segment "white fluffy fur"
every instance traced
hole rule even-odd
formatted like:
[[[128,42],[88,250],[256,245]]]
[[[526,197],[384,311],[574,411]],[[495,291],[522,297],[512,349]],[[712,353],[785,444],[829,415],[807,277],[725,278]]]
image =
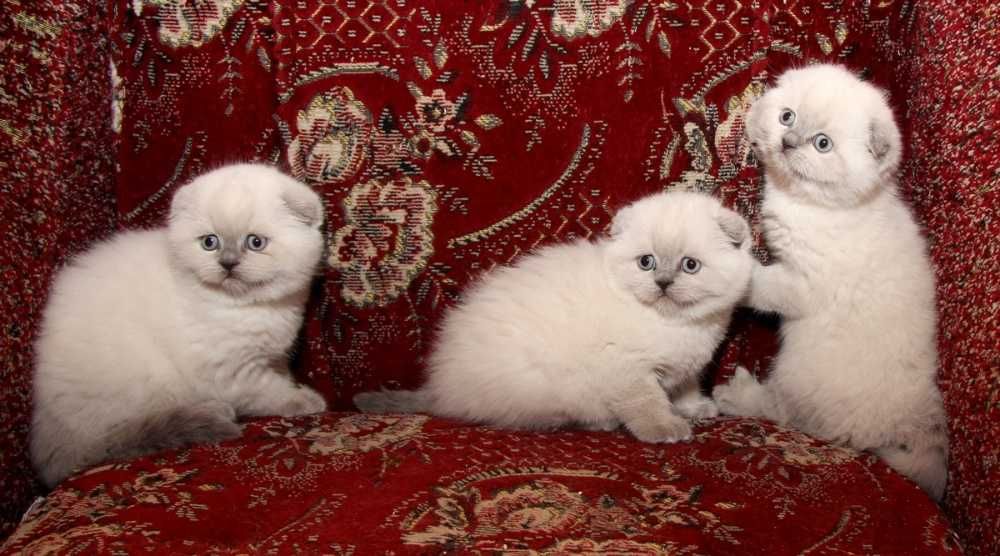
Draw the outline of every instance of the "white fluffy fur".
[[[708,196],[680,191],[647,197],[620,211],[614,219],[611,238],[551,246],[520,259],[514,266],[495,269],[469,290],[464,301],[445,315],[437,343],[429,359],[428,383],[416,392],[378,392],[357,395],[354,402],[365,411],[421,411],[503,427],[545,429],[569,425],[609,431],[623,424],[639,439],[650,442],[673,442],[690,438],[689,419],[717,416],[715,405],[698,391],[697,377],[724,336],[734,306],[745,293],[750,278],[749,229],[743,219]],[[703,265],[696,274],[684,273],[679,266],[684,256],[698,258]],[[636,262],[644,254],[656,255],[657,269],[642,271]],[[663,290],[653,280],[673,281]]]
[[[766,179],[762,212],[764,233],[775,262],[768,266],[754,265],[748,304],[757,309],[782,314],[782,347],[765,382],[759,383],[742,368],[728,385],[716,387],[713,395],[723,413],[765,417],[859,449],[876,451],[893,467],[914,479],[931,495],[940,500],[946,481],[947,439],[941,398],[936,382],[936,317],[933,273],[922,235],[909,209],[897,196],[894,175],[901,153],[899,133],[883,93],[839,66],[821,65],[785,72],[774,87],[753,105],[748,116],[748,135],[765,168]],[[820,152],[812,141],[821,132],[834,141],[830,152]],[[796,114],[791,126],[778,121],[785,108]]]
[[[202,176],[179,190],[173,199],[168,228],[121,233],[79,256],[56,275],[36,346],[35,403],[31,435],[31,456],[45,484],[54,485],[79,467],[195,441],[211,441],[239,435],[240,427],[233,421],[237,415],[293,415],[322,411],[326,402],[314,391],[294,384],[287,369],[287,354],[298,332],[309,287],[323,249],[321,199],[307,187],[269,167],[245,164],[224,167]],[[245,236],[251,233],[268,238],[269,244],[259,253],[246,249]],[[207,234],[218,234],[225,249],[206,251],[199,240]],[[223,254],[239,259],[230,276],[218,261]]]

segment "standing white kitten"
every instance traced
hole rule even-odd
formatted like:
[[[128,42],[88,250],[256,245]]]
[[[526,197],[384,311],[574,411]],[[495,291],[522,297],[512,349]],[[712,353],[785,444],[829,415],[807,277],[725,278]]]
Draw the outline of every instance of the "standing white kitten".
[[[363,411],[419,411],[510,428],[546,429],[569,425],[609,431],[623,424],[641,441],[673,442],[690,438],[692,428],[686,419],[717,416],[716,406],[699,392],[697,379],[725,334],[734,306],[744,295],[750,278],[749,229],[744,219],[707,196],[681,191],[650,196],[621,210],[614,218],[611,237],[592,243],[583,241],[549,247],[520,259],[514,266],[492,270],[467,293],[465,300],[445,315],[436,346],[430,356],[428,382],[419,390],[359,394],[354,401]]]
[[[934,275],[920,231],[909,209],[897,196],[894,174],[901,156],[900,136],[884,94],[839,66],[821,65],[785,72],[774,87],[753,105],[748,116],[748,135],[765,168],[766,179],[762,212],[764,233],[775,262],[768,266],[754,265],[748,305],[759,310],[782,314],[782,346],[766,381],[759,383],[742,368],[727,385],[716,387],[713,396],[724,413],[768,418],[825,438],[877,453],[891,466],[914,479],[937,500],[942,496],[946,481],[947,443],[945,416],[936,380],[936,320]]]
[[[225,167],[202,176],[178,190],[173,199],[168,228],[121,233],[72,260],[55,278],[37,342],[31,457],[44,482],[51,487],[80,467],[191,443],[216,441],[238,436],[242,429],[234,420],[240,415],[295,415],[322,411],[326,405],[320,394],[294,383],[287,368],[288,352],[298,332],[310,284],[322,252],[322,201],[312,190],[268,166],[243,164]]]

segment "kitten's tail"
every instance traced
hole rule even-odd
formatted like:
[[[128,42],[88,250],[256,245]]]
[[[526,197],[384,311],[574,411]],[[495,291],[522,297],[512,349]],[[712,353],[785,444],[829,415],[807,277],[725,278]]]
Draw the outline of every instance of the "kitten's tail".
[[[354,396],[353,401],[356,407],[360,410],[367,413],[414,413],[427,412],[431,406],[431,399],[427,392],[420,390],[400,390],[394,391],[383,389],[381,391],[360,393]]]
[[[228,403],[212,400],[195,405],[174,408],[148,416],[133,422],[126,423],[120,428],[111,432],[108,437],[109,441],[107,451],[109,459],[123,459],[193,444],[216,443],[242,435],[242,426],[237,423],[235,409]]]
[[[200,443],[212,443],[240,436],[243,428],[235,422],[236,415],[232,405],[219,401],[210,401],[195,405],[166,409],[136,419],[123,421],[96,437],[83,441],[74,441],[81,436],[50,416],[35,421],[32,430],[32,459],[44,483],[52,488],[75,471],[111,460],[126,460],[162,450]]]

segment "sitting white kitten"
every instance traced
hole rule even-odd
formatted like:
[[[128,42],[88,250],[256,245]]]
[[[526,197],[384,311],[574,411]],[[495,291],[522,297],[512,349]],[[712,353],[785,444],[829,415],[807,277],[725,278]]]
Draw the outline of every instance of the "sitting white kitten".
[[[241,435],[237,415],[295,415],[323,411],[326,402],[315,391],[297,385],[288,373],[287,357],[301,322],[309,287],[324,246],[320,230],[323,214],[322,200],[311,189],[267,166],[245,164],[224,167],[204,175],[178,190],[173,199],[168,227],[149,231],[123,232],[72,260],[55,278],[38,337],[30,452],[35,466],[47,486],[55,485],[76,469],[116,458],[124,458],[190,443],[212,442]]]
[[[821,65],[785,72],[775,87],[758,100],[749,111],[747,133],[766,170],[762,212],[764,232],[775,262],[768,266],[755,265],[749,297],[750,307],[783,315],[781,349],[766,381],[760,384],[742,368],[728,384],[716,388],[713,395],[723,413],[764,417],[858,449],[874,451],[893,467],[912,478],[938,500],[946,484],[947,442],[945,416],[936,380],[936,320],[934,275],[921,234],[910,211],[897,195],[894,175],[901,155],[900,136],[884,94],[839,66]]]
[[[651,196],[621,210],[613,220],[611,238],[551,246],[520,259],[514,266],[495,269],[470,289],[464,301],[446,313],[436,345],[429,358],[428,382],[418,391],[387,391],[359,394],[354,401],[365,412],[423,412],[510,428],[548,429],[568,425],[611,431],[623,424],[639,439],[648,442],[673,442],[691,438],[689,419],[717,416],[715,405],[699,391],[697,378],[725,334],[735,304],[744,296],[750,277],[749,228],[745,221],[710,197],[694,193],[674,192]]]

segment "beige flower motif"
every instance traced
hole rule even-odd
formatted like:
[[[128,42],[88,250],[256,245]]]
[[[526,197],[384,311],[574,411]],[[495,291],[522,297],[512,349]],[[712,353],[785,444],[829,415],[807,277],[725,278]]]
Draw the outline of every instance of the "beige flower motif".
[[[306,108],[297,114],[297,134],[288,147],[287,157],[294,176],[309,183],[334,183],[341,182],[353,176],[364,162],[373,131],[372,115],[362,102],[356,99],[348,87],[336,87],[314,97]]]
[[[309,431],[301,437],[310,442],[309,452],[325,456],[363,453],[404,442],[419,434],[429,417],[417,415],[406,416],[366,415],[353,415],[340,420],[334,428],[320,427]]]
[[[856,458],[858,453],[850,449],[834,445],[811,445],[805,437],[790,441],[779,433],[769,434],[765,441],[765,446],[775,446],[781,450],[781,455],[785,462],[803,467],[814,466],[833,466],[842,465]]]
[[[435,133],[440,133],[444,131],[446,124],[454,118],[456,114],[456,107],[455,103],[447,99],[445,92],[441,89],[434,89],[430,96],[421,96],[416,99],[416,111],[418,120],[422,127],[428,128]]]
[[[627,7],[631,4],[633,0],[556,0],[554,4],[554,11],[551,27],[553,33],[569,40],[574,40],[586,36],[595,37],[607,30],[622,17]]]
[[[162,43],[174,48],[185,47],[200,47],[212,40],[216,35],[224,29],[229,19],[245,1],[242,0],[146,0],[146,4],[159,7],[156,17],[159,23],[159,39]],[[141,2],[136,2],[137,14],[143,7]]]
[[[587,538],[561,540],[550,548],[537,552],[525,552],[525,554],[535,554],[539,556],[573,554],[586,555],[615,554],[626,554],[634,556],[662,556],[681,553],[678,546],[672,542],[641,542],[625,539],[598,540]]]
[[[433,235],[431,227],[437,207],[435,192],[426,181],[413,182],[409,177],[383,182],[376,179],[355,186],[343,201],[346,224],[335,233],[329,264],[343,274],[342,296],[347,302],[359,306],[384,306],[396,299],[425,267],[433,252]]]
[[[749,156],[750,150],[750,143],[745,134],[746,118],[747,113],[752,103],[764,93],[764,87],[761,82],[753,81],[741,93],[730,98],[726,105],[727,118],[717,127],[714,139],[715,151],[719,158],[723,171],[734,171],[742,166]]]
[[[714,162],[706,134],[696,122],[687,122],[684,126],[684,149],[690,157],[689,168],[681,173],[680,179],[672,183],[669,187],[687,191],[699,191],[710,192],[714,190],[718,183],[718,178],[711,173]]]
[[[492,498],[481,501],[475,507],[476,522],[480,533],[488,531],[547,532],[561,530],[570,528],[586,514],[588,506],[581,493],[572,491],[564,485],[546,478],[542,478],[516,487],[509,490],[501,490]]]
[[[436,151],[448,156],[456,156],[455,150],[443,134],[447,129],[447,124],[457,116],[457,104],[448,99],[443,89],[434,89],[430,95],[424,94],[416,84],[411,83],[409,86],[415,99],[415,115],[414,126],[415,132],[406,138],[405,147],[411,158],[425,160],[430,159]]]
[[[454,156],[455,152],[443,138],[436,136],[427,130],[421,130],[407,139],[407,150],[413,158],[425,160],[430,159],[436,151],[449,156]]]

